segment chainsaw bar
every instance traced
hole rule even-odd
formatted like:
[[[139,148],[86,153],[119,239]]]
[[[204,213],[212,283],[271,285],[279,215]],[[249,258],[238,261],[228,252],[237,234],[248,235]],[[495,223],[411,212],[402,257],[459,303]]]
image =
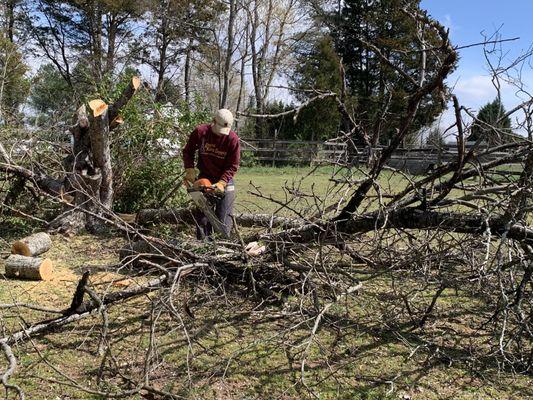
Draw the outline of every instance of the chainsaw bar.
[[[229,236],[226,232],[224,228],[224,224],[218,219],[208,201],[204,195],[202,191],[197,190],[193,189],[187,189],[188,192],[191,198],[198,208],[202,211],[209,221],[213,227],[216,232],[222,234],[225,238],[229,238]]]

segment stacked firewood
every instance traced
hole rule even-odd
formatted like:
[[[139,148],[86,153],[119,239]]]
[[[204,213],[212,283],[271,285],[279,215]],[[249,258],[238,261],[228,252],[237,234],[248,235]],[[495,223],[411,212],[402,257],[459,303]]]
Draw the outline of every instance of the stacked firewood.
[[[9,278],[15,278],[35,280],[51,280],[53,273],[53,262],[48,258],[37,257],[45,253],[51,248],[52,242],[49,234],[45,232],[39,232],[14,242],[11,249],[11,255],[5,260],[5,276]]]

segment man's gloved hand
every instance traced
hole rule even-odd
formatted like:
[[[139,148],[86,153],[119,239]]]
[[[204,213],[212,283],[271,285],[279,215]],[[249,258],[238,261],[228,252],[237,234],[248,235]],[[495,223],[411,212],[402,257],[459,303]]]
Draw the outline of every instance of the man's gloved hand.
[[[184,185],[188,187],[192,185],[195,182],[196,178],[196,172],[194,168],[187,168],[185,169],[185,173],[184,182],[183,180]]]
[[[218,193],[224,193],[227,185],[228,184],[224,181],[220,180],[214,185],[215,187],[215,192]]]

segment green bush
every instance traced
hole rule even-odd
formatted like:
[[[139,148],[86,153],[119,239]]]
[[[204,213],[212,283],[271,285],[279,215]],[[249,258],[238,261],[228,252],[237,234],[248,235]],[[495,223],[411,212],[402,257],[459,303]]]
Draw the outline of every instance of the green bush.
[[[258,165],[259,165],[259,161],[258,161],[256,156],[255,155],[252,151],[241,151],[240,166],[243,167],[254,167]]]
[[[115,198],[114,206],[116,211],[128,213],[135,212],[143,208],[178,207],[184,204],[185,192],[180,188],[183,172],[181,150],[189,134],[197,124],[207,122],[211,116],[206,110],[192,111],[183,105],[164,105],[153,103],[152,94],[143,89],[138,92],[123,111],[124,125],[113,134],[112,151],[114,170]],[[122,89],[119,85],[115,92],[119,93]]]

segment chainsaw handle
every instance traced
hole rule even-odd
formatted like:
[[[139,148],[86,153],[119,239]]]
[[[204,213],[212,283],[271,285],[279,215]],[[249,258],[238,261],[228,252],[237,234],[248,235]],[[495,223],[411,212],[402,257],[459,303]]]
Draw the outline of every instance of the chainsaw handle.
[[[200,192],[206,195],[212,196],[216,197],[221,198],[225,197],[225,193],[215,192],[217,191],[213,190],[217,186],[215,185],[210,186],[212,187],[202,186],[198,189],[191,187],[187,188],[187,193],[194,192]]]

